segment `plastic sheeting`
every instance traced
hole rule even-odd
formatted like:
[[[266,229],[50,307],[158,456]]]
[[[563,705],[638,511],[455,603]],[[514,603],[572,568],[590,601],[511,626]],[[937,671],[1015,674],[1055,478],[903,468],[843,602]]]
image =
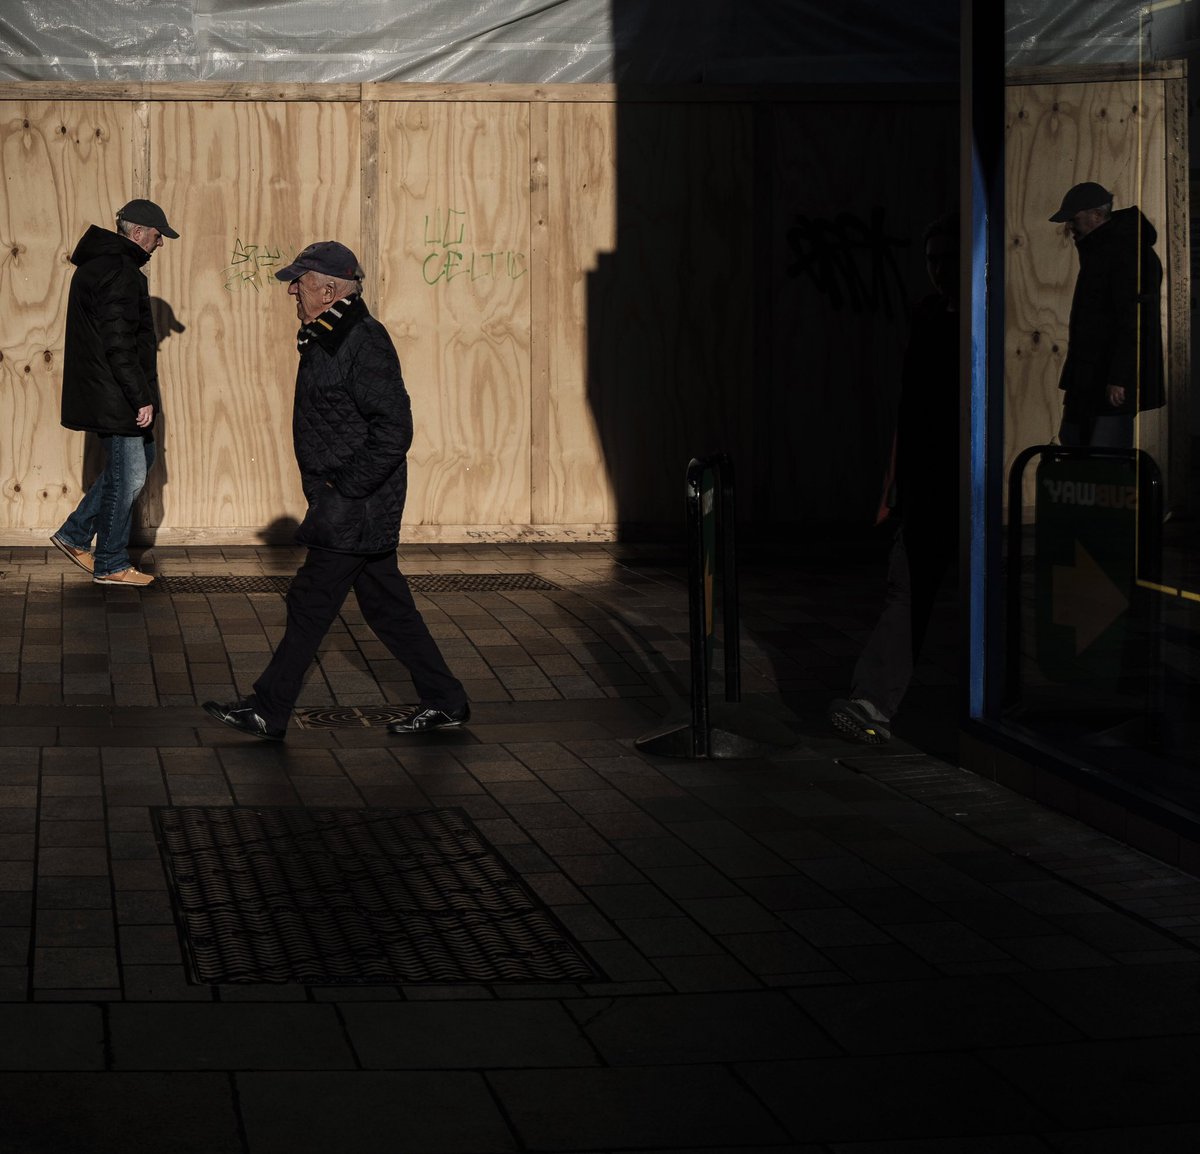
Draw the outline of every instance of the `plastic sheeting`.
[[[441,0],[175,0],[6,0],[0,20],[0,73],[12,79],[267,82],[363,82],[394,79],[435,82],[604,79],[611,73],[612,47],[606,0],[497,0],[469,3]]]
[[[1007,66],[1011,68],[1068,66],[1086,64],[1143,64],[1186,56],[1200,48],[1200,0],[1161,0],[1139,3],[1086,0],[1005,0]]]
[[[0,8],[0,79],[175,82],[197,80],[250,83],[403,81],[437,83],[502,82],[516,83],[589,82],[655,83],[956,82],[958,73],[958,0],[852,0],[832,6],[823,0],[169,0],[5,0]]]

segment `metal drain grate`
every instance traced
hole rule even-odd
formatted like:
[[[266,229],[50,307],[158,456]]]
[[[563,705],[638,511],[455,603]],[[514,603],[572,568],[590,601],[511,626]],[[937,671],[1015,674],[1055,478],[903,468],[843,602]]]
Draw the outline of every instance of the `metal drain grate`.
[[[493,850],[461,809],[417,811],[335,809],[166,807],[152,810],[193,981],[207,983],[383,984],[591,980],[601,976],[544,906]]]
[[[413,592],[430,593],[474,592],[502,592],[526,590],[543,591],[559,590],[559,586],[536,575],[528,573],[482,574],[421,574],[406,577]]]
[[[290,586],[291,578],[280,576],[239,576],[217,575],[213,576],[159,576],[150,589],[169,594],[192,593],[265,593],[286,594]]]
[[[295,710],[293,716],[299,728],[312,729],[383,727],[402,716],[403,711],[399,708],[385,706],[371,707],[344,706]]]
[[[510,574],[417,574],[406,577],[413,592],[425,594],[469,592],[501,592],[525,590],[557,591],[559,586],[534,574],[514,573]],[[287,594],[292,578],[281,576],[252,576],[206,575],[202,576],[159,576],[150,589],[169,594],[194,593],[270,593]]]

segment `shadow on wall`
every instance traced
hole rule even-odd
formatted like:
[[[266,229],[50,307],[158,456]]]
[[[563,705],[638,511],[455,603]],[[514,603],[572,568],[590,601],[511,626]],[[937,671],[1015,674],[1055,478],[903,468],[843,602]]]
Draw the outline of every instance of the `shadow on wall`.
[[[730,89],[730,99],[652,100],[645,84],[698,84],[670,56],[673,43],[696,44],[695,24],[705,18],[714,74],[737,67],[746,81],[758,58],[801,59],[812,47],[799,38],[804,21],[781,20],[779,43],[752,45],[740,31],[734,4],[699,0],[699,7],[612,0],[617,59],[616,246],[588,277],[588,399],[615,497],[615,517],[622,540],[683,531],[684,477],[689,459],[722,450],[733,456],[740,523],[768,531],[781,524],[870,525],[878,499],[879,479],[887,465],[910,305],[927,291],[920,235],[927,222],[957,201],[958,108],[954,89],[918,95],[877,83],[878,99],[819,91],[816,86],[752,98],[755,88]]]
[[[169,390],[163,388],[163,409],[154,422],[154,433],[156,444],[156,458],[139,501],[133,537],[138,544],[151,547],[155,544],[158,528],[165,518],[164,491],[169,479],[169,429],[171,402]],[[160,353],[164,341],[174,334],[186,332],[186,327],[178,319],[171,304],[161,298],[151,296],[150,303],[155,332],[156,348]],[[89,484],[103,466],[103,454],[97,438],[89,435],[85,453],[85,484]]]
[[[301,523],[294,517],[286,515],[275,519],[262,528],[257,535],[259,540],[268,545],[295,545],[295,535]]]
[[[621,539],[662,538],[683,532],[685,472],[690,458],[725,450],[742,459],[748,447],[754,355],[752,168],[749,106],[627,100],[618,93],[615,190],[616,250],[602,254],[588,280],[588,400],[614,496],[615,516]]]

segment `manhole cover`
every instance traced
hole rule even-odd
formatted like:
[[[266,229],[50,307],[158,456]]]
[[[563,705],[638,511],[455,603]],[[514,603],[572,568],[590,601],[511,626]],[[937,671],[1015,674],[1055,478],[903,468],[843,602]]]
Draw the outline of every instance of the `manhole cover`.
[[[399,719],[403,713],[402,709],[388,706],[370,707],[345,706],[295,710],[293,717],[300,728],[315,729],[385,727],[389,722]]]
[[[508,574],[417,574],[406,577],[413,592],[427,594],[465,592],[501,592],[527,590],[554,591],[561,587],[529,572]],[[292,578],[283,576],[238,576],[224,575],[174,576],[164,575],[157,578],[151,589],[168,594],[197,593],[287,593]]]
[[[495,852],[460,808],[416,812],[342,809],[164,807],[153,811],[192,980],[201,983],[395,984],[593,980],[601,975],[539,900]]]

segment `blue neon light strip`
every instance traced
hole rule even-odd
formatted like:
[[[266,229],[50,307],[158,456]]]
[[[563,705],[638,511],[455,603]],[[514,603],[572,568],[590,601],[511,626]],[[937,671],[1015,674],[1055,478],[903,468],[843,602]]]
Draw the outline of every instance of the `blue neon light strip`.
[[[981,167],[977,146],[972,143],[971,243],[969,436],[970,440],[969,470],[968,573],[968,707],[971,718],[982,717],[984,706],[987,584],[986,517],[988,359],[988,213],[986,181]]]

